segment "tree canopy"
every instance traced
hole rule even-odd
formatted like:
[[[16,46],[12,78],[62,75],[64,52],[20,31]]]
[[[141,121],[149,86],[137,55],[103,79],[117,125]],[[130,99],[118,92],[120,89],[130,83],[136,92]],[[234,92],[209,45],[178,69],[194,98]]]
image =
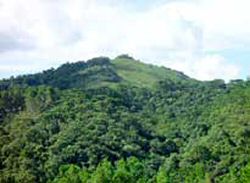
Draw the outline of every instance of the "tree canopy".
[[[127,55],[122,55],[113,60],[106,57],[95,58],[85,62],[67,63],[56,69],[51,69],[37,74],[20,76],[0,81],[0,182],[6,183],[17,182],[34,183],[32,182],[65,183],[172,183],[186,182],[191,183],[227,182],[245,183],[250,182],[250,81],[236,80],[226,84],[223,80],[203,82],[192,79],[180,72],[165,68],[144,64]]]

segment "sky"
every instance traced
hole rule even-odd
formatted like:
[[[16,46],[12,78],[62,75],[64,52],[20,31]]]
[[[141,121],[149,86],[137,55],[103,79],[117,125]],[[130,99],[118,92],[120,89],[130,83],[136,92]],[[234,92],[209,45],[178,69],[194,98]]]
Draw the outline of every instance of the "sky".
[[[118,0],[17,0],[0,0],[0,78],[4,78],[17,75],[38,72],[53,67],[57,67],[62,63],[84,60],[99,56],[106,56],[113,58],[121,54],[128,54],[144,62],[166,67],[181,71],[193,78],[201,80],[223,79],[227,81],[238,78],[245,79],[250,75],[250,0]]]

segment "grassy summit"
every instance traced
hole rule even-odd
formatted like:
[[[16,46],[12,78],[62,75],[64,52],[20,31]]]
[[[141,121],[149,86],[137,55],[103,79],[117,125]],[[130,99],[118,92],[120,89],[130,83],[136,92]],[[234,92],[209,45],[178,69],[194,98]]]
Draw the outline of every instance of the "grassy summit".
[[[175,71],[164,67],[160,67],[152,65],[145,64],[132,58],[128,58],[118,57],[111,61],[112,62],[116,71],[118,74],[125,82],[139,87],[154,88],[157,83],[157,82],[162,81],[167,79],[172,81],[177,82],[188,80],[192,81],[191,80],[190,78],[180,72]]]

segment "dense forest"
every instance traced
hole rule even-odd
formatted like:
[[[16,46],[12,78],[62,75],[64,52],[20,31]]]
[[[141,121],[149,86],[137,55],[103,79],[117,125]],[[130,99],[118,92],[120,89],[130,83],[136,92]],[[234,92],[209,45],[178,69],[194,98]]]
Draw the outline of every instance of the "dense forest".
[[[145,64],[127,55],[121,55],[113,59],[102,57],[94,58],[90,60],[64,64],[57,68],[53,68],[36,74],[19,76],[0,80],[0,183],[154,183],[218,183],[245,183],[250,182],[250,81],[233,80],[226,84],[223,80],[199,81],[191,78],[179,72],[163,67]]]

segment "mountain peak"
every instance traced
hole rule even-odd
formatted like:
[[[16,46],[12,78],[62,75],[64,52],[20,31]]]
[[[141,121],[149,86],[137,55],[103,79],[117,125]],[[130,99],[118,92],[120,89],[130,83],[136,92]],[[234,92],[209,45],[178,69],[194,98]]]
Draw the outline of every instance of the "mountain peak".
[[[27,75],[19,76],[13,79],[5,80],[0,81],[0,87],[2,89],[11,87],[13,84],[24,87],[25,86],[30,86],[47,85],[58,88],[62,89],[77,88],[82,88],[111,87],[118,84],[124,84],[141,88],[154,88],[160,81],[169,80],[173,81],[174,83],[179,82],[193,82],[193,80],[187,76],[176,71],[162,67],[146,64],[140,61],[135,59],[127,54],[122,54],[111,60],[110,58],[102,56],[93,58],[86,61],[87,62],[82,61],[71,63],[66,63],[62,65],[56,69],[52,69],[44,71],[40,73]]]

